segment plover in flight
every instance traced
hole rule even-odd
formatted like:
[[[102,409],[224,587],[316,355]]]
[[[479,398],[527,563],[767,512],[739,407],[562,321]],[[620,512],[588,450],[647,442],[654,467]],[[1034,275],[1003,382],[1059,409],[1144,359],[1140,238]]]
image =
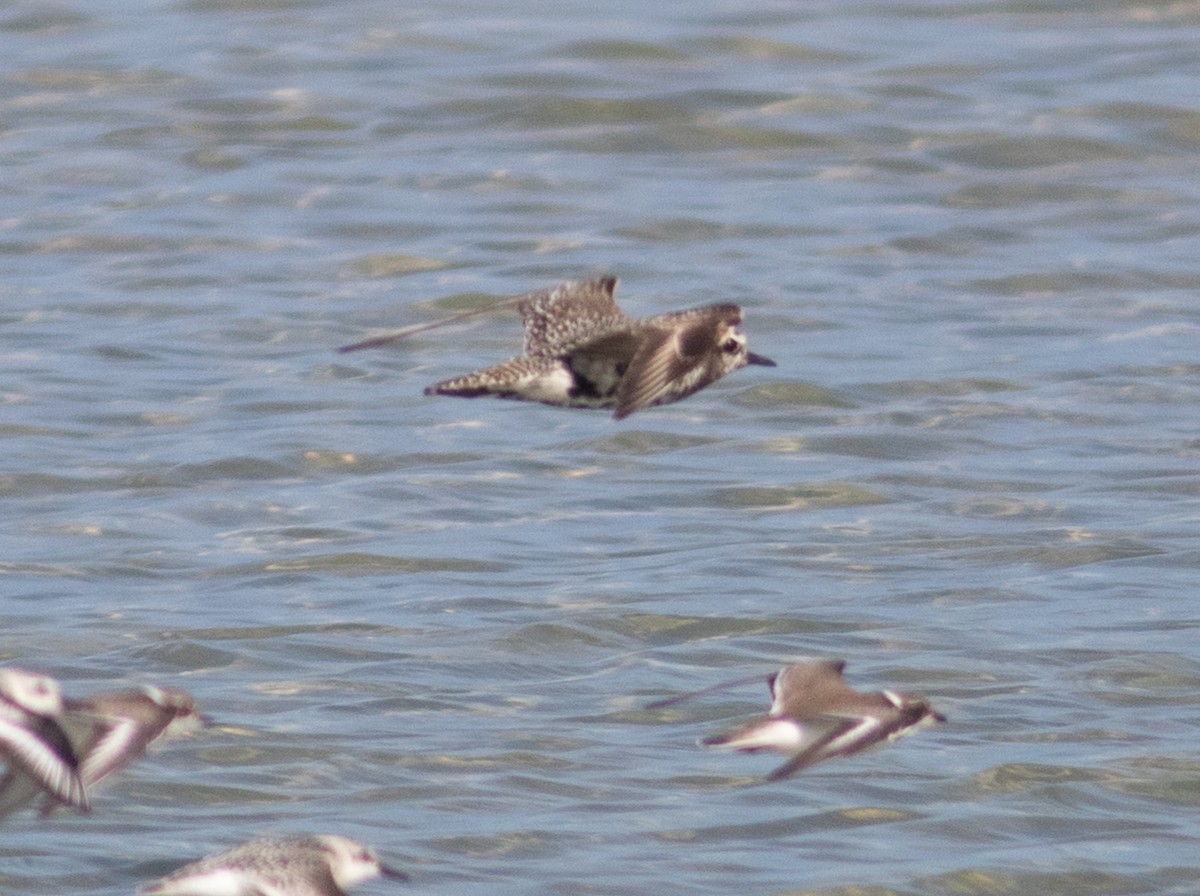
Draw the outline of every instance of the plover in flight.
[[[751,752],[767,750],[788,755],[792,758],[768,775],[769,780],[783,779],[825,759],[850,755],[885,744],[935,722],[946,722],[945,717],[931,708],[927,699],[891,690],[870,694],[855,692],[843,680],[844,661],[805,661],[783,668],[767,678],[773,701],[766,717],[758,719],[727,734],[707,737],[700,741],[705,746]],[[649,708],[660,708],[697,695],[691,694],[652,703]],[[746,682],[742,680],[710,690]]]
[[[79,757],[79,774],[89,792],[100,781],[144,754],[152,743],[197,731],[208,723],[207,718],[196,712],[194,697],[182,691],[148,686],[142,689],[95,694],[79,700],[66,699],[65,704],[64,725]],[[42,808],[42,815],[49,815],[62,802],[47,796]],[[4,796],[4,783],[0,781],[0,801]]]
[[[576,408],[611,408],[619,421],[640,409],[679,401],[746,365],[776,366],[773,361],[748,351],[745,338],[737,329],[743,318],[742,308],[731,303],[706,306],[640,319],[629,318],[614,301],[617,278],[570,282],[505,301],[485,311],[515,306],[523,317],[525,331],[524,354],[501,364],[430,385],[425,393],[463,397],[491,396]],[[341,353],[377,346],[447,323],[485,312],[480,309],[340,348]]]
[[[407,875],[382,864],[373,850],[345,837],[333,835],[255,840],[187,865],[166,877],[142,886],[138,892],[144,896],[344,896],[349,889],[362,882],[378,877],[407,880]]]
[[[62,727],[64,704],[59,683],[50,677],[12,668],[2,668],[0,672],[0,755],[8,766],[0,782],[0,817],[24,805],[24,799],[11,805],[3,799],[4,781],[27,780],[34,795],[44,792],[63,802],[87,810],[89,805],[85,786],[80,774],[77,755]]]

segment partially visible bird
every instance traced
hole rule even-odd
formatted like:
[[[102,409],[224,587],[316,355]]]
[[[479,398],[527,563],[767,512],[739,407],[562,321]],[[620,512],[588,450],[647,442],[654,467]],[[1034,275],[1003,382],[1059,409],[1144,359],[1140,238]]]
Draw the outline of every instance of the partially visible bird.
[[[253,840],[229,850],[188,864],[168,876],[142,886],[138,892],[144,896],[343,896],[358,883],[378,877],[407,880],[407,875],[383,864],[371,849],[345,837],[333,835]]]
[[[7,766],[0,784],[0,818],[14,811],[29,800],[5,800],[5,782],[23,780],[34,797],[43,792],[53,798],[86,811],[89,807],[87,791],[79,769],[78,756],[62,726],[64,705],[60,684],[51,677],[13,668],[2,668],[0,672],[0,754]]]
[[[93,694],[83,699],[65,701],[65,725],[76,746],[80,775],[89,791],[104,778],[122,769],[145,753],[150,745],[197,731],[211,722],[196,710],[194,698],[188,693],[174,689],[146,686],[140,689]],[[49,815],[59,803],[47,796],[41,811],[43,816]]]
[[[774,361],[748,351],[745,338],[737,329],[743,318],[742,308],[733,304],[716,304],[639,319],[630,318],[615,303],[616,278],[585,281],[573,281],[503,302],[486,310],[515,306],[522,315],[525,329],[524,354],[506,362],[428,386],[425,393],[463,397],[491,396],[576,408],[612,408],[617,420],[644,408],[676,402],[747,365],[776,366]],[[482,312],[478,310],[339,348],[340,353],[381,345]]]

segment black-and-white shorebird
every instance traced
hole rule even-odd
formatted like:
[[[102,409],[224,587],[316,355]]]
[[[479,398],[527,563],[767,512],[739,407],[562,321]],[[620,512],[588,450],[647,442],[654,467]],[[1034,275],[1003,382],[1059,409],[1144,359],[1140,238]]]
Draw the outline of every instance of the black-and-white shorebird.
[[[524,354],[509,361],[428,386],[425,393],[464,397],[491,396],[566,407],[612,409],[614,418],[619,420],[641,409],[679,401],[746,365],[776,366],[774,361],[748,351],[745,338],[737,329],[743,318],[742,308],[733,304],[716,304],[639,319],[628,317],[615,302],[616,278],[569,282],[484,308],[339,348],[340,353],[378,346],[439,326],[489,311],[515,306],[523,317],[525,331]]]
[[[869,694],[854,691],[843,681],[844,660],[804,661],[781,669],[767,677],[773,700],[767,715],[725,734],[703,738],[700,742],[704,746],[750,752],[766,750],[788,755],[792,758],[768,775],[768,780],[780,780],[823,760],[850,755],[885,744],[936,722],[946,722],[945,717],[933,709],[925,698],[890,690]],[[744,679],[702,691],[653,703],[649,708],[661,708],[698,695],[748,682]]]
[[[384,865],[370,848],[350,839],[335,834],[253,840],[232,849],[194,862],[159,880],[144,885],[137,891],[144,896],[343,896],[355,885],[377,877],[406,880],[408,875]]]
[[[197,731],[209,723],[207,718],[196,711],[194,698],[188,693],[175,689],[146,686],[140,689],[93,694],[83,699],[65,701],[64,726],[75,745],[81,777],[89,792],[104,778],[122,769],[144,754],[150,745]],[[59,802],[48,797],[42,807],[42,815],[49,815]]]
[[[94,694],[83,699],[60,698],[61,711],[57,717],[58,728],[77,761],[76,770],[86,793],[91,794],[96,784],[144,754],[151,744],[195,731],[209,723],[207,718],[196,712],[193,696],[178,690],[148,686],[141,689]],[[0,779],[0,816],[7,815],[43,797],[40,813],[44,818],[63,805],[77,805],[41,785],[38,779],[23,768],[11,768]]]
[[[0,672],[0,756],[6,763],[5,773],[0,779],[0,818],[28,802],[24,797],[7,801],[3,797],[7,782],[21,782],[20,789],[28,787],[34,797],[43,792],[55,799],[86,811],[89,807],[87,791],[79,770],[78,756],[62,726],[64,704],[60,684],[51,677],[13,668],[2,668]]]

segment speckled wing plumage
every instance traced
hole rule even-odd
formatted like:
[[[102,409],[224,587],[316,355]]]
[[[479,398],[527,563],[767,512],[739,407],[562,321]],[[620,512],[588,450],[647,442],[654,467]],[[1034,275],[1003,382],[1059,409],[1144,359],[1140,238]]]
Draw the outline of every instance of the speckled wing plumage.
[[[567,354],[580,345],[594,340],[598,334],[606,334],[629,326],[631,321],[617,305],[614,296],[619,281],[614,277],[587,281],[569,281],[551,289],[531,293],[518,303],[518,308],[523,318],[525,329],[524,353],[528,357],[557,357]]]
[[[345,894],[334,882],[328,863],[320,858],[323,847],[316,838],[296,838],[277,841],[257,840],[195,862],[156,882],[143,886],[138,892],[144,896],[188,896],[194,894],[219,892],[214,885],[227,879],[221,872],[232,866],[242,873],[248,873],[259,879],[258,883],[274,888],[269,891],[250,881],[243,881],[237,896],[265,896],[277,892],[293,896],[324,896],[328,894]],[[295,846],[310,847],[298,852]]]
[[[525,325],[525,354],[502,363],[433,384],[424,392],[461,397],[477,397],[487,395],[573,407],[611,406],[615,382],[610,385],[603,381],[615,366],[612,357],[603,353],[618,346],[614,339],[627,344],[626,355],[633,354],[632,322],[617,306],[614,297],[617,279],[608,278],[589,281],[574,281],[529,294],[516,303]],[[593,346],[580,356],[577,370],[565,360],[574,355],[581,343]]]
[[[552,373],[556,367],[562,366],[554,359],[546,357],[517,357],[508,361],[430,385],[424,390],[427,395],[438,394],[469,398],[487,395],[503,398],[538,400],[529,397],[523,389],[525,383],[542,375]]]
[[[346,891],[361,882],[382,877],[407,881],[407,875],[383,864],[371,849],[355,841],[336,835],[316,835],[254,840],[186,865],[168,876],[142,886],[137,892],[143,896],[346,896]]]
[[[614,418],[620,420],[638,410],[681,400],[747,364],[775,366],[773,361],[747,351],[745,338],[736,330],[743,313],[738,305],[720,304],[670,313],[643,320],[629,318],[615,303],[616,277],[570,282],[505,301],[488,310],[516,307],[524,321],[524,354],[508,361],[432,384],[425,389],[425,394],[464,397],[492,396],[576,408],[614,408]],[[376,346],[483,312],[478,310],[341,348],[344,352]]]
[[[637,410],[682,399],[709,384],[715,377],[708,375],[719,333],[742,322],[742,309],[731,304],[700,307],[658,316],[638,323],[638,350],[633,354],[616,395],[615,419],[622,419]]]

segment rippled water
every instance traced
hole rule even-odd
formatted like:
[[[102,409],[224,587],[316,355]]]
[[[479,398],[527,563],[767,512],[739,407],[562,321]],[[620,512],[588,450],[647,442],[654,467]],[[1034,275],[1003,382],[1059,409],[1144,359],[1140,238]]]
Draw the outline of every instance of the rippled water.
[[[147,682],[189,689],[219,726],[145,758],[96,795],[94,815],[5,821],[0,890],[115,895],[205,853],[265,833],[312,830],[358,836],[414,875],[406,893],[1041,894],[1195,892],[1200,781],[1196,591],[1200,380],[1197,176],[1200,4],[1139,2],[518,4],[196,0],[192,2],[11,4],[1,9],[0,416],[0,662],[48,671],[73,695]],[[744,305],[749,346],[780,365],[741,371],[684,402],[614,423],[607,414],[422,396],[425,384],[510,357],[521,341],[515,316],[478,319],[377,351],[339,357],[336,345],[563,280],[619,274],[622,305],[634,316],[724,300]],[[762,785],[776,758],[702,752],[694,740],[766,708],[765,684],[650,713],[650,700],[769,670],[800,656],[844,657],[853,686],[925,694],[951,721],[886,749]]]

